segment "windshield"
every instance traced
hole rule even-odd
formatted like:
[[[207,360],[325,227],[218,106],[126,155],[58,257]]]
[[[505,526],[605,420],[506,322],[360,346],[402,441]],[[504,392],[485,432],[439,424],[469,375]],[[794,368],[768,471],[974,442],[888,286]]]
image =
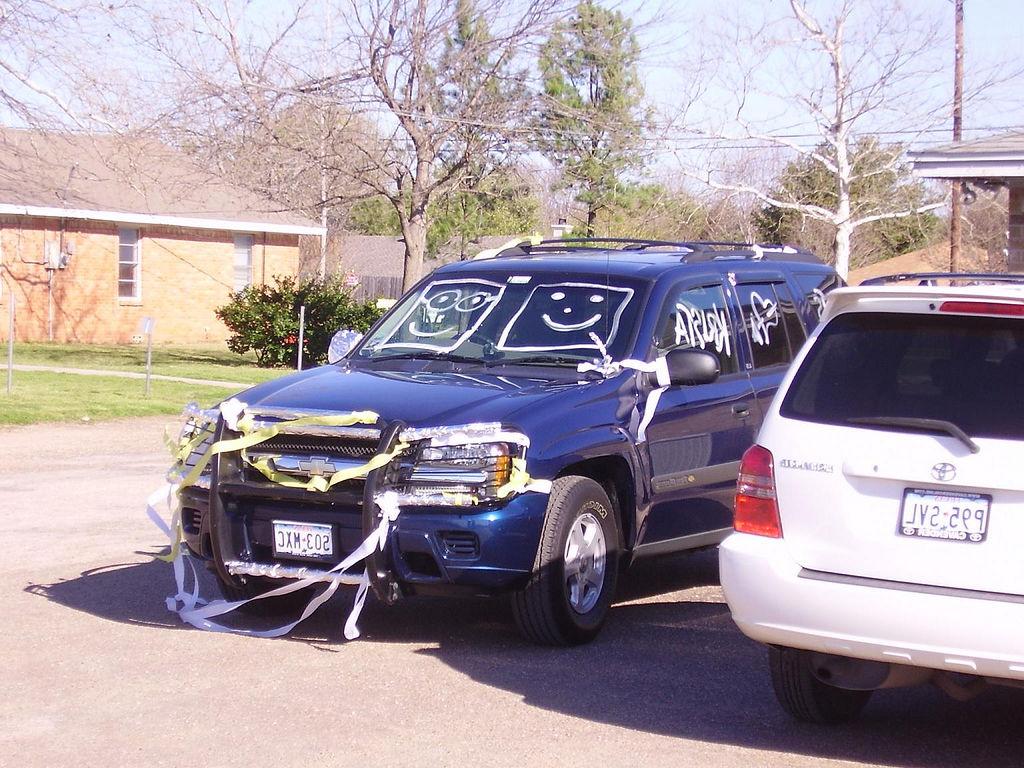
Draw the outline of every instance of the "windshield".
[[[1024,387],[1024,323],[1017,319],[946,314],[850,313],[837,316],[822,332],[795,377],[780,410],[783,416],[822,423],[952,432],[959,430],[964,436],[1024,438],[1024,411],[1019,404]]]
[[[374,360],[402,357],[443,358],[497,365],[521,362],[571,366],[580,361],[600,358],[603,344],[614,359],[624,357],[638,314],[640,284],[616,278],[612,284],[605,284],[604,278],[560,280],[555,276],[522,276],[492,279],[483,277],[441,278],[426,283],[405,298],[389,312],[382,324],[363,341],[353,358]]]

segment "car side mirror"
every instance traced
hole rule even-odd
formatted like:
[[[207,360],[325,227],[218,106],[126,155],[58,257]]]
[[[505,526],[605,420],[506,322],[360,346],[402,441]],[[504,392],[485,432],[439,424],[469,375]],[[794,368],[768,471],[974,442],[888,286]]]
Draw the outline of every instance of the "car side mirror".
[[[348,353],[362,338],[363,334],[352,330],[344,329],[338,331],[333,337],[330,343],[327,356],[329,364],[333,364],[344,358]]]
[[[720,372],[718,357],[709,351],[694,349],[675,349],[668,352],[664,357],[665,364],[668,374],[669,386],[709,384],[714,382],[719,378]],[[661,386],[658,380],[658,374],[653,372],[648,375],[651,386]]]

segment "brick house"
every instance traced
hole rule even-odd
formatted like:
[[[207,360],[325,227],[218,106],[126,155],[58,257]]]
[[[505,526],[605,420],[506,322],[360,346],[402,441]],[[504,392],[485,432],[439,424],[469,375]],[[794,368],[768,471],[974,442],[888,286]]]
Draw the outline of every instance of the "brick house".
[[[299,236],[322,234],[318,224],[276,208],[270,201],[211,177],[180,154],[157,142],[100,135],[42,133],[0,128],[0,306],[0,336],[7,338],[6,312],[12,293],[16,301],[17,340],[124,343],[137,333],[142,317],[154,317],[156,341],[189,344],[224,341],[228,331],[215,316],[215,309],[227,301],[231,293],[251,283],[268,281],[275,275],[296,275],[299,267]]]
[[[955,143],[910,154],[915,174],[925,178],[965,181],[969,187],[994,188],[1008,188],[1007,251],[1006,267],[1011,272],[1024,272],[1024,132],[1017,131],[990,137]]]

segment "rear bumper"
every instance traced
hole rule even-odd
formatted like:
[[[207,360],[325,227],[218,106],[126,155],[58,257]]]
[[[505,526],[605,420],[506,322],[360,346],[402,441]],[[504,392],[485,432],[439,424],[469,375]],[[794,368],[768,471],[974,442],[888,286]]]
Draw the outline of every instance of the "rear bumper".
[[[811,650],[835,655],[991,677],[1024,680],[1024,645],[1021,641],[1021,630],[1024,625],[1024,604],[1011,597],[990,596],[985,598],[956,589],[942,594],[914,591],[912,585],[895,585],[881,581],[869,586],[864,579],[852,584],[812,578],[788,555],[785,540],[734,533],[720,545],[720,578],[733,618],[744,634],[763,643]]]

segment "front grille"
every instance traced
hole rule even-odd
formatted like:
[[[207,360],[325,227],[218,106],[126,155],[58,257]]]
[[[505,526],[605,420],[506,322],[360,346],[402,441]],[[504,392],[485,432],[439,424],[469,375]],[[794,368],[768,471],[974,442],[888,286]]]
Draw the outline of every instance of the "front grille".
[[[303,481],[316,476],[329,477],[338,471],[360,467],[374,457],[378,451],[379,439],[348,436],[333,436],[290,434],[281,434],[249,448],[247,454],[251,460],[268,459],[272,468],[276,471]],[[259,471],[247,467],[244,473],[245,481],[263,484],[269,482]],[[349,490],[361,484],[364,478],[357,478],[344,484]]]
[[[479,556],[479,540],[475,533],[460,531],[446,531],[438,534],[446,554],[450,556],[472,558]]]
[[[252,447],[249,453],[256,452],[267,454],[274,454],[334,456],[348,458],[358,458],[367,460],[377,454],[378,440],[373,440],[338,437],[309,436],[290,434],[286,434],[273,437]]]

